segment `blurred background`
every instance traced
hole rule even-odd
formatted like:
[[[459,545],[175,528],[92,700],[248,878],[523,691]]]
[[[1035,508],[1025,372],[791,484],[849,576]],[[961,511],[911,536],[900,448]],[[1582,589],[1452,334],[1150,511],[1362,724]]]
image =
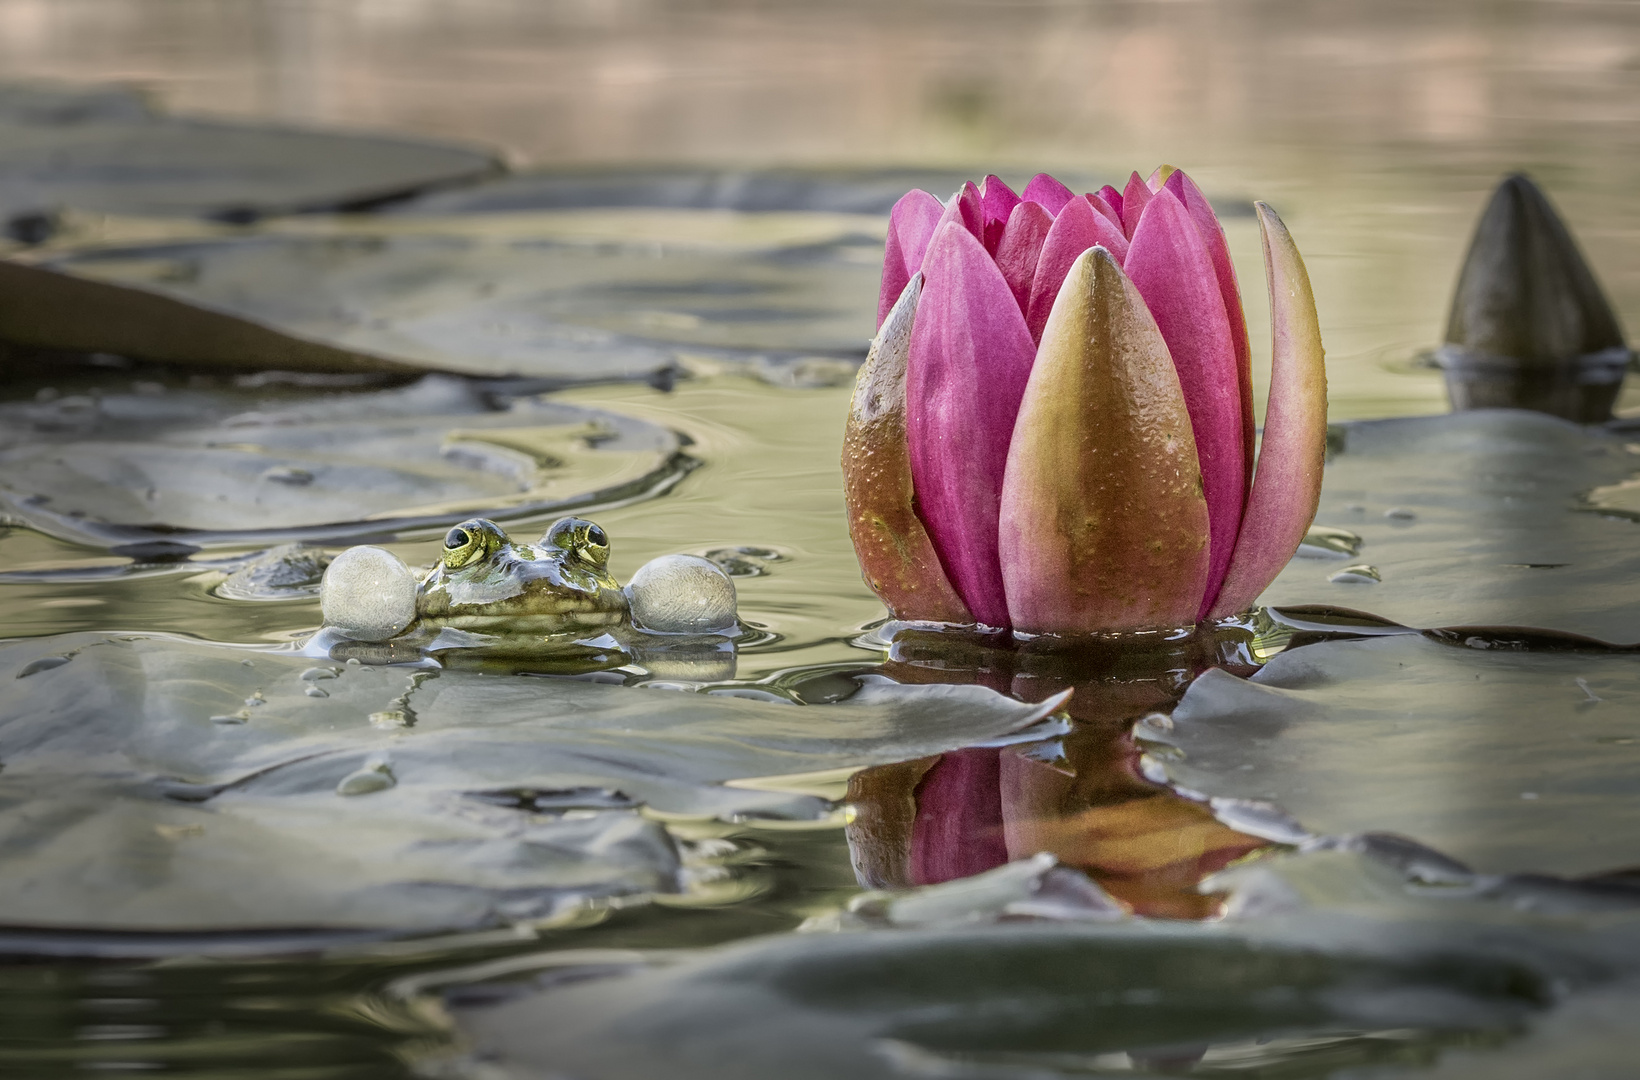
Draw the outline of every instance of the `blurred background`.
[[[801,4],[746,0],[20,0],[0,0],[0,78],[120,82],[144,88],[167,110],[450,137],[500,148],[515,167],[678,162],[724,165],[939,165],[1023,175],[1045,168],[1120,179],[1164,160],[1189,169],[1229,214],[1262,197],[1282,211],[1311,264],[1332,364],[1336,416],[1440,411],[1440,379],[1414,358],[1439,341],[1458,263],[1486,192],[1506,170],[1527,169],[1560,205],[1629,326],[1640,316],[1640,212],[1633,197],[1640,170],[1640,4],[1610,2],[1265,0],[1078,2],[1046,0],[838,0]],[[1262,333],[1255,230],[1230,223],[1255,333]]]

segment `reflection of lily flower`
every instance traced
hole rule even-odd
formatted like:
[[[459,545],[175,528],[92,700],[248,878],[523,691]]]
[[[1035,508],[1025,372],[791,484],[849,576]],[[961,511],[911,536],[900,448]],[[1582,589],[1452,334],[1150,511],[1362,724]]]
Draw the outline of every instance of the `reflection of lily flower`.
[[[880,331],[856,388],[843,455],[850,530],[867,581],[897,617],[1064,635],[1187,625],[1245,610],[1294,553],[1316,510],[1325,444],[1325,374],[1313,298],[1302,260],[1275,212],[1257,203],[1272,304],[1274,352],[1270,399],[1256,477],[1249,349],[1241,304],[1223,232],[1211,207],[1185,173],[1163,167],[1146,183],[1135,173],[1124,190],[1078,196],[1044,173],[1017,195],[994,176],[966,186],[947,205],[918,190],[901,199],[891,215],[879,309]]]

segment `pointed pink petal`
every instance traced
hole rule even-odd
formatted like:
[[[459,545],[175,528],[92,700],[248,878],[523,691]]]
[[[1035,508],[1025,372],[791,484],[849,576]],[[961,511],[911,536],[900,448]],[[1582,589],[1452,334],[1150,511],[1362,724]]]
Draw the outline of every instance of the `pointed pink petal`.
[[[977,239],[983,243],[985,216],[982,196],[976,185],[970,181],[964,183],[963,187],[953,198],[947,209],[945,216],[954,216],[960,219],[964,227]]]
[[[1209,614],[1216,618],[1236,614],[1250,606],[1292,557],[1314,517],[1319,500],[1326,443],[1326,382],[1323,350],[1313,295],[1303,260],[1281,220],[1266,204],[1256,203],[1263,238],[1272,316],[1272,374],[1262,446],[1244,520],[1228,572]]]
[[[1047,173],[1038,173],[1026,186],[1022,194],[1023,200],[1036,202],[1043,206],[1052,216],[1057,216],[1064,204],[1074,197],[1072,190]]]
[[[1022,200],[1011,188],[995,175],[987,175],[979,188],[984,218],[984,234],[982,238],[987,251],[994,254],[1013,208]]]
[[[1225,576],[1241,522],[1247,491],[1237,360],[1216,273],[1198,231],[1183,203],[1166,188],[1151,199],[1137,227],[1124,268],[1148,304],[1176,365],[1197,444],[1204,492],[1210,515],[1210,570],[1205,597],[1215,597]]]
[[[924,285],[911,338],[907,377],[907,429],[913,481],[919,512],[951,581],[978,622],[1001,629],[1008,626],[997,545],[999,501],[1009,442],[1035,348],[1006,279],[976,239],[957,223],[948,221],[937,230],[923,263]]]
[[[891,210],[885,250],[883,274],[879,298],[877,323],[879,327],[911,278],[920,268],[928,242],[945,209],[938,199],[926,191],[913,190],[901,198]]]
[[[1122,229],[1122,221],[1120,213],[1099,193],[1088,193],[1084,197],[1094,208],[1114,224],[1118,229]],[[1125,239],[1126,233],[1124,229],[1123,234]],[[1106,190],[1110,190],[1107,186]]]
[[[895,618],[966,624],[974,620],[945,574],[925,527],[916,512],[906,430],[906,375],[910,339],[920,297],[921,273],[914,275],[884,321],[857,378],[845,431],[842,462],[848,529],[865,580]]]
[[[1110,207],[1116,212],[1119,221],[1123,206],[1122,194],[1112,186],[1107,184],[1101,187],[1096,193]]]
[[[1223,229],[1211,205],[1194,182],[1181,170],[1174,170],[1164,185],[1183,202],[1206,245],[1214,266],[1230,327],[1233,346],[1237,357],[1237,371],[1242,407],[1243,431],[1243,452],[1246,475],[1250,483],[1253,473],[1253,457],[1255,441],[1255,417],[1253,403],[1248,332],[1236,276]]]
[[[1190,625],[1197,620],[1209,570],[1209,519],[1185,396],[1165,342],[1140,293],[1104,248],[1096,247],[1077,258],[1053,307],[1020,409],[1005,474],[999,530],[1009,613],[1016,631],[1070,635]]]
[[[1031,287],[1030,299],[1026,309],[1026,321],[1033,339],[1038,341],[1069,268],[1084,251],[1096,245],[1105,246],[1120,265],[1127,254],[1128,243],[1118,227],[1096,211],[1087,199],[1073,199],[1061,210],[1045,240]]]
[[[909,862],[911,884],[928,885],[970,876],[1009,862],[1003,830],[999,762],[1000,751],[993,748],[973,748],[945,753],[924,775],[915,792],[916,812],[911,831]]]
[[[1146,186],[1150,192],[1155,193],[1161,189],[1173,173],[1177,171],[1175,167],[1167,164],[1163,164],[1158,166],[1146,180]]]
[[[1015,206],[997,247],[995,259],[1023,314],[1028,305],[1042,247],[1054,223],[1053,216],[1037,202],[1025,201]]]
[[[1154,196],[1135,170],[1131,175],[1122,195],[1122,218],[1125,233],[1131,241],[1144,210]]]

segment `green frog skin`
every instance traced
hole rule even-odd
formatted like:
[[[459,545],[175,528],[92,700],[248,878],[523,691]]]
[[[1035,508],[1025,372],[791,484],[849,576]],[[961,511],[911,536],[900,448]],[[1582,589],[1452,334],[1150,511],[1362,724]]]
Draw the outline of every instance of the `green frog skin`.
[[[609,544],[607,534],[597,524],[580,518],[564,518],[555,523],[536,545],[515,544],[497,524],[485,519],[472,519],[455,526],[446,534],[441,562],[430,571],[418,589],[417,614],[424,624],[482,633],[538,634],[588,637],[629,625],[628,601],[607,567]]]

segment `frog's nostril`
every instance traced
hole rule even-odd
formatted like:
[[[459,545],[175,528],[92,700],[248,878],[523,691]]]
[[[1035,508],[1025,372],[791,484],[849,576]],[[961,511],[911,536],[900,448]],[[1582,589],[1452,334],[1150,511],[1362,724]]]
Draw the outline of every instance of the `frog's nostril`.
[[[470,537],[466,530],[458,527],[451,529],[445,538],[444,544],[447,549],[457,549],[469,543]]]

